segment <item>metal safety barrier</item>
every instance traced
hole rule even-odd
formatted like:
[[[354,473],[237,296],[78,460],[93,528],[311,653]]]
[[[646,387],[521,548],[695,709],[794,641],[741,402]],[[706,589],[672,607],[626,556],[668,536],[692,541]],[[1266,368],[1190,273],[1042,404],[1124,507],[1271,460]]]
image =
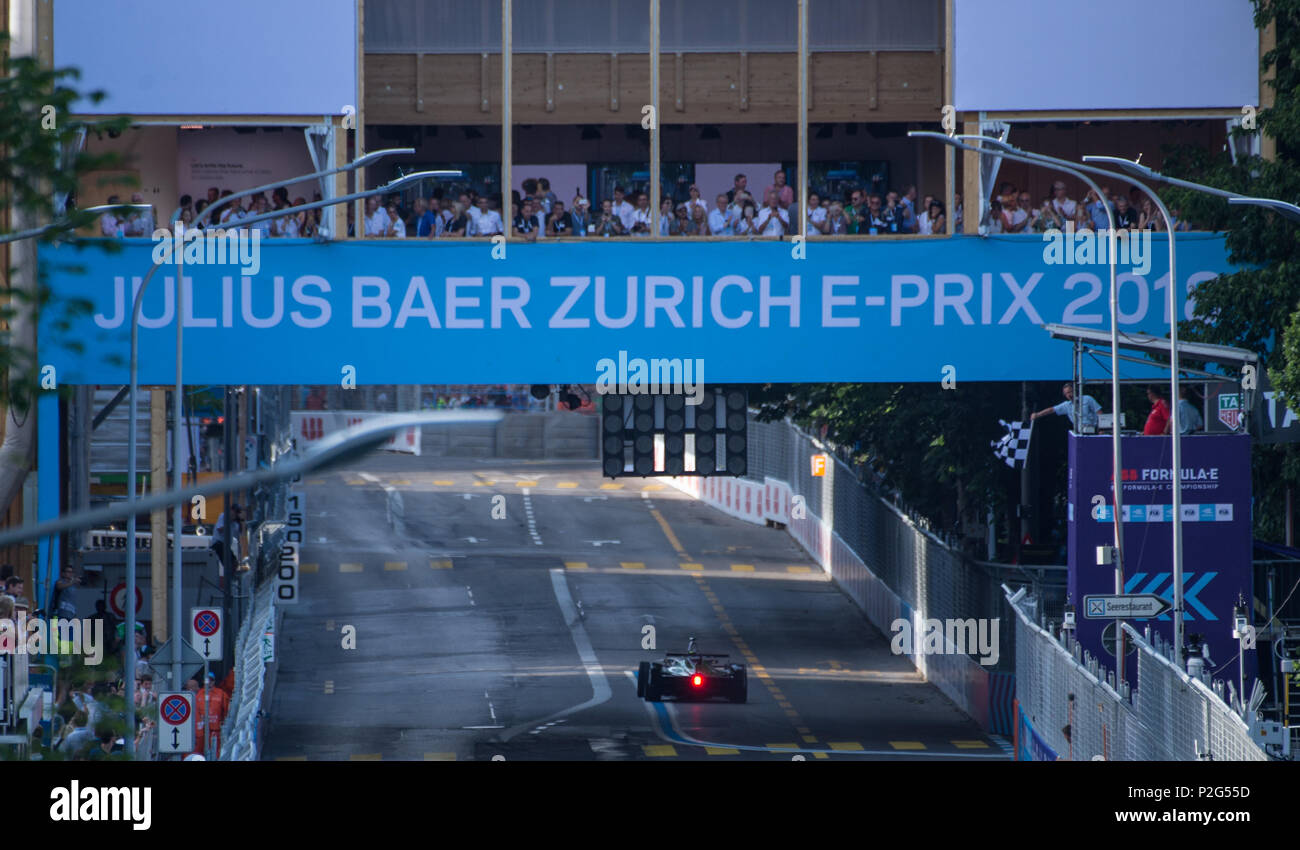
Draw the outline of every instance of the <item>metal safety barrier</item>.
[[[258,759],[261,743],[259,734],[266,669],[262,644],[263,634],[274,625],[274,582],[264,582],[254,595],[251,613],[242,624],[235,643],[235,680],[231,706],[221,733],[222,746],[219,761],[254,761]]]
[[[1034,599],[1004,586],[1007,602],[1016,615],[1016,752],[1020,760],[1056,760],[1186,761],[1203,760],[1263,761],[1267,755],[1253,742],[1248,725],[1209,687],[1180,670],[1167,658],[1155,638],[1143,636],[1126,623],[1124,629],[1136,647],[1139,688],[1131,689],[1126,683],[1116,686],[1115,674],[1070,639],[1068,631],[1056,637],[1034,622]]]

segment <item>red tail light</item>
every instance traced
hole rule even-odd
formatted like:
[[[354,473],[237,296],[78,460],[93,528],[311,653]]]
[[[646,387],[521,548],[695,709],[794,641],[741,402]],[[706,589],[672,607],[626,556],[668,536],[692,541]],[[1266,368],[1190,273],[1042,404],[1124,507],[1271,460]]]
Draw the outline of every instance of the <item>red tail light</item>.
[[[701,675],[697,674],[693,676],[692,683],[694,686],[698,687],[702,686],[703,679]]]

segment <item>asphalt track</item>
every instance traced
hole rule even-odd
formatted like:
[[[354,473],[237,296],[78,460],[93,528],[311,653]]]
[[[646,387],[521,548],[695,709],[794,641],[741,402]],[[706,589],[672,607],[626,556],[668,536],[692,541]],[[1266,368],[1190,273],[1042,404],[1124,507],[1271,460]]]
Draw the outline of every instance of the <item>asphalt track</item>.
[[[425,458],[374,454],[348,470],[308,480],[300,604],[287,607],[276,647],[280,661],[263,758],[269,760],[536,760],[1007,759],[1005,743],[988,737],[944,695],[921,677],[783,531],[737,521],[652,479],[602,479],[597,463]],[[728,653],[749,665],[748,703],[646,703],[635,695],[635,669],[665,650],[682,650],[691,634],[704,651]],[[652,633],[657,650],[642,649]]]

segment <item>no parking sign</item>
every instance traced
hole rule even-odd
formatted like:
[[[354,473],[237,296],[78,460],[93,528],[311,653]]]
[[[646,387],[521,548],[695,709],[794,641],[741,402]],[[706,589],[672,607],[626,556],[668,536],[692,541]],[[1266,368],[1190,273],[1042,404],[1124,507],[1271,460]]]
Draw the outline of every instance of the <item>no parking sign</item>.
[[[221,660],[223,656],[222,625],[220,609],[196,607],[191,609],[191,644],[206,661]]]
[[[187,691],[163,693],[159,694],[159,735],[158,748],[160,753],[190,753],[194,748],[193,694]]]

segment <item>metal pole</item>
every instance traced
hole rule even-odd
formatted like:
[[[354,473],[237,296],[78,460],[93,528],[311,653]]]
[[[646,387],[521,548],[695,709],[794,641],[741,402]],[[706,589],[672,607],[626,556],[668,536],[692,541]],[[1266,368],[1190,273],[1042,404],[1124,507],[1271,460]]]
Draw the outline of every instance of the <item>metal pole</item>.
[[[512,204],[512,107],[512,46],[513,34],[512,30],[513,18],[512,10],[513,0],[502,0],[502,178],[501,182],[503,230],[505,241],[510,241],[512,233],[514,210]]]
[[[808,7],[810,0],[798,0],[797,49],[798,120],[797,125],[797,166],[799,186],[798,215],[800,220],[797,230],[798,234],[806,244],[807,232],[808,161],[807,133],[808,127]]]
[[[650,24],[649,56],[650,64],[650,100],[652,121],[649,128],[650,146],[650,192],[649,203],[651,215],[651,236],[659,237],[660,196],[661,188],[660,116],[659,112],[660,102],[660,0],[649,0]]]
[[[185,289],[183,285],[183,251],[172,251],[176,255],[172,258],[176,266],[175,276],[176,344],[176,378],[174,403],[173,454],[173,488],[180,491],[184,484],[181,456],[181,439],[183,396],[183,318],[185,314]],[[173,567],[171,644],[172,648],[172,687],[179,690],[181,686],[181,633],[182,544],[183,502],[177,501],[173,506]],[[128,595],[133,595],[133,590],[128,587]],[[155,545],[161,545],[161,541],[154,541]]]

